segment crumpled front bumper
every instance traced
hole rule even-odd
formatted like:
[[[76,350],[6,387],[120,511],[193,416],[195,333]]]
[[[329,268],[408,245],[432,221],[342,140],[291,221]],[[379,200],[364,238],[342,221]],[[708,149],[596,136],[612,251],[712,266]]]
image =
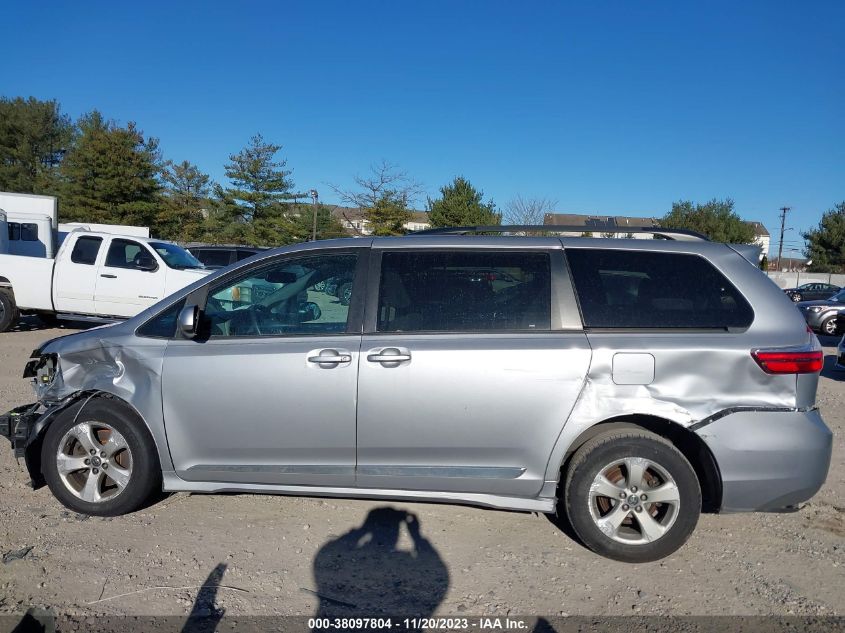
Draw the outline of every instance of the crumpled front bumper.
[[[17,407],[5,413],[0,416],[0,435],[8,438],[11,443],[16,458],[23,457],[30,437],[30,432],[35,426],[38,421],[46,412],[45,408],[38,402]]]

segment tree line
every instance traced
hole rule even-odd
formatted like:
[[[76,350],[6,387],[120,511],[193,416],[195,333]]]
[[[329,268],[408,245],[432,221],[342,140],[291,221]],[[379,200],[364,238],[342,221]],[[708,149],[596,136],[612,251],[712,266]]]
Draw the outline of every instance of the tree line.
[[[256,133],[242,149],[230,155],[223,168],[228,184],[215,183],[191,161],[164,159],[157,138],[145,135],[133,122],[122,125],[95,110],[74,120],[61,112],[59,101],[4,97],[0,99],[0,190],[58,196],[61,220],[149,226],[154,236],[170,240],[263,245],[281,245],[311,239],[313,207],[307,203],[307,195],[296,191],[291,170],[279,155],[283,147]],[[385,161],[352,178],[351,186],[330,185],[342,204],[361,209],[374,235],[400,235],[422,201],[432,227],[511,224],[543,224],[545,214],[555,211],[556,202],[546,198],[517,196],[500,208],[462,175],[439,188],[439,197],[422,199],[424,187],[397,166]],[[664,227],[692,229],[721,242],[750,243],[755,240],[754,229],[740,218],[730,197],[700,204],[681,200],[657,221]],[[845,201],[824,215],[818,229],[803,234],[814,266],[832,271],[845,269]],[[329,205],[317,204],[317,238],[339,237],[347,233]]]

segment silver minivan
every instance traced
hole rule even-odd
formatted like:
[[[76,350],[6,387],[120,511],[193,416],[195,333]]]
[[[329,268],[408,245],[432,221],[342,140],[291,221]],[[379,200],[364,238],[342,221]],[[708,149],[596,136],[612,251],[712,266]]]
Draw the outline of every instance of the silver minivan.
[[[128,321],[51,340],[35,351],[24,372],[34,383],[38,401],[0,417],[0,429],[26,464],[34,486],[46,484],[65,506],[88,515],[117,515],[137,509],[157,490],[203,492],[228,491],[440,501],[558,514],[594,552],[626,562],[650,561],[671,554],[690,537],[701,512],[792,510],[820,489],[829,468],[832,438],[815,405],[822,349],[793,304],[738,248],[664,230],[659,239],[602,239],[492,235],[485,231],[320,241],[267,251],[205,277]],[[348,302],[326,292],[328,279],[351,280]],[[241,293],[236,288],[269,287],[268,293]]]

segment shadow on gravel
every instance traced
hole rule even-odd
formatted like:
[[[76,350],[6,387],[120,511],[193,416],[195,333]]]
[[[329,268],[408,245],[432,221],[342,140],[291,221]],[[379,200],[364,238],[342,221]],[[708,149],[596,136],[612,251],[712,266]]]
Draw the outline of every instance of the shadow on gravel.
[[[52,329],[59,329],[68,330],[68,334],[72,331],[89,329],[103,324],[98,323],[70,321],[50,319],[46,320],[36,316],[22,316],[17,325],[7,331],[12,332],[25,332],[38,331]]]
[[[217,607],[216,602],[217,593],[227,567],[226,563],[219,563],[206,579],[198,593],[188,617],[180,633],[211,633],[216,631],[225,612],[225,609]]]
[[[362,525],[323,545],[315,556],[313,567],[317,589],[315,593],[320,600],[315,618],[399,614],[420,617],[430,616],[445,597],[449,584],[449,573],[438,552],[422,534],[420,522],[416,515],[390,507],[381,507],[370,511]],[[408,538],[403,540],[403,532]]]
[[[837,355],[826,355],[824,359],[824,365],[821,372],[821,376],[836,381],[841,381],[845,380],[845,371],[836,369],[835,368],[837,360]]]

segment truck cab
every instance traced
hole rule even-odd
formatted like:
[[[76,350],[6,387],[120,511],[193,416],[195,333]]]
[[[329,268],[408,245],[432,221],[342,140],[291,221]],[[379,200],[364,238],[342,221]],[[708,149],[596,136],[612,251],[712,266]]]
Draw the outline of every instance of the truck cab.
[[[170,242],[143,237],[77,229],[69,233],[58,250],[55,259],[0,254],[0,299],[5,317],[0,321],[0,332],[13,327],[19,314],[35,314],[47,317],[108,321],[131,317],[176,291],[210,273],[200,262],[184,249]]]

